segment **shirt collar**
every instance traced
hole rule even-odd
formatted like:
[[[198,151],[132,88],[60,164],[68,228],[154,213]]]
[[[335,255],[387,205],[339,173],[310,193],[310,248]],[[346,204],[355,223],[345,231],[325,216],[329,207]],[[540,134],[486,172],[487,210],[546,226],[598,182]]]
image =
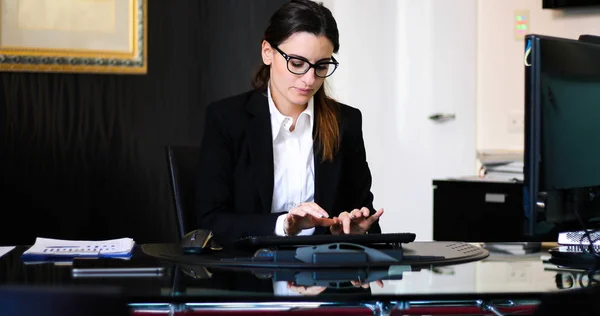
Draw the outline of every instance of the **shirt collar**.
[[[286,122],[286,119],[292,120],[292,118],[288,116],[283,115],[276,107],[271,94],[270,89],[270,81],[267,87],[267,94],[271,119],[272,135],[272,139],[275,140],[279,134],[279,133]],[[299,122],[304,115],[308,116],[308,126],[310,129],[310,133],[312,133],[313,122],[314,112],[314,97],[311,97],[308,103],[307,108],[297,117]],[[298,127],[298,121],[295,126]]]

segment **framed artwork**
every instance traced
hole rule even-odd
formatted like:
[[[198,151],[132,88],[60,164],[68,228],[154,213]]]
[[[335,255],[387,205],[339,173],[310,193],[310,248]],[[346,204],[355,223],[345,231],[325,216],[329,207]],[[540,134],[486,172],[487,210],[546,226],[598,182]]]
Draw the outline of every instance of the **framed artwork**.
[[[143,74],[147,72],[147,0],[0,0],[0,71],[59,72]]]

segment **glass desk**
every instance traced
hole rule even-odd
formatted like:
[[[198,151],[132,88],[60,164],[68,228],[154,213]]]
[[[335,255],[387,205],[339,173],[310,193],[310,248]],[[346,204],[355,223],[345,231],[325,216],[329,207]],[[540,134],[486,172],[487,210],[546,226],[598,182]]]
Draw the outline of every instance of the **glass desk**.
[[[370,283],[361,285],[342,278],[332,287],[300,287],[286,281],[274,280],[276,273],[280,276],[294,276],[293,271],[279,270],[274,271],[231,268],[205,268],[201,266],[158,260],[153,263],[164,268],[163,273],[150,276],[125,275],[112,277],[104,276],[73,277],[72,265],[61,263],[23,263],[19,257],[28,247],[19,246],[0,258],[0,285],[68,287],[84,286],[89,287],[118,287],[126,297],[134,315],[190,315],[211,312],[217,313],[230,312],[272,314],[293,310],[300,313],[337,312],[360,315],[481,314],[531,314],[545,295],[596,285],[600,280],[600,272],[561,268],[543,261],[546,251],[529,255],[491,255],[483,260],[453,265],[421,267],[414,269],[406,266],[395,272],[396,279]],[[131,262],[156,260],[137,247]]]

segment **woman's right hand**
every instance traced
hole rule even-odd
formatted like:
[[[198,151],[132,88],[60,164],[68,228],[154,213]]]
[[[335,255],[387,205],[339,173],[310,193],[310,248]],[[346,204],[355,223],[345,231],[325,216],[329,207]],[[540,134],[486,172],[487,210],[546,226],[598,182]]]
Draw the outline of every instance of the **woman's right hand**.
[[[294,292],[304,295],[318,295],[328,288],[325,286],[304,286],[296,285],[294,282],[288,281],[287,288]],[[385,287],[383,281],[379,280],[369,283],[363,283],[360,281],[354,280],[350,281],[353,286],[357,288],[362,288],[366,289],[370,288],[374,284],[381,288]]]
[[[317,295],[327,289],[327,287],[323,286],[300,286],[295,284],[294,282],[288,281],[287,286],[287,288],[294,292],[304,295]]]
[[[313,202],[305,202],[298,205],[298,206],[290,210],[284,221],[284,232],[289,236],[297,235],[301,230],[311,228],[318,226],[330,227],[336,223],[336,219],[330,219],[328,213],[317,204]]]

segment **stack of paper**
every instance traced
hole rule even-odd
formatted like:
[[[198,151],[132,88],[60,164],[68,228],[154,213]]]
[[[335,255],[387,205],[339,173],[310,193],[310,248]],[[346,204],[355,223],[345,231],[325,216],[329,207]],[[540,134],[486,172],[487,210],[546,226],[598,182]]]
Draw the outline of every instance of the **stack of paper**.
[[[34,245],[24,252],[21,257],[24,260],[42,260],[81,257],[130,257],[135,243],[132,238],[127,238],[99,241],[83,241],[63,240],[43,238],[37,238]]]
[[[482,166],[480,176],[492,179],[498,179],[516,181],[523,181],[524,177],[523,170],[524,166],[523,161],[523,151],[510,151],[492,150],[490,151],[480,151],[476,154]]]

